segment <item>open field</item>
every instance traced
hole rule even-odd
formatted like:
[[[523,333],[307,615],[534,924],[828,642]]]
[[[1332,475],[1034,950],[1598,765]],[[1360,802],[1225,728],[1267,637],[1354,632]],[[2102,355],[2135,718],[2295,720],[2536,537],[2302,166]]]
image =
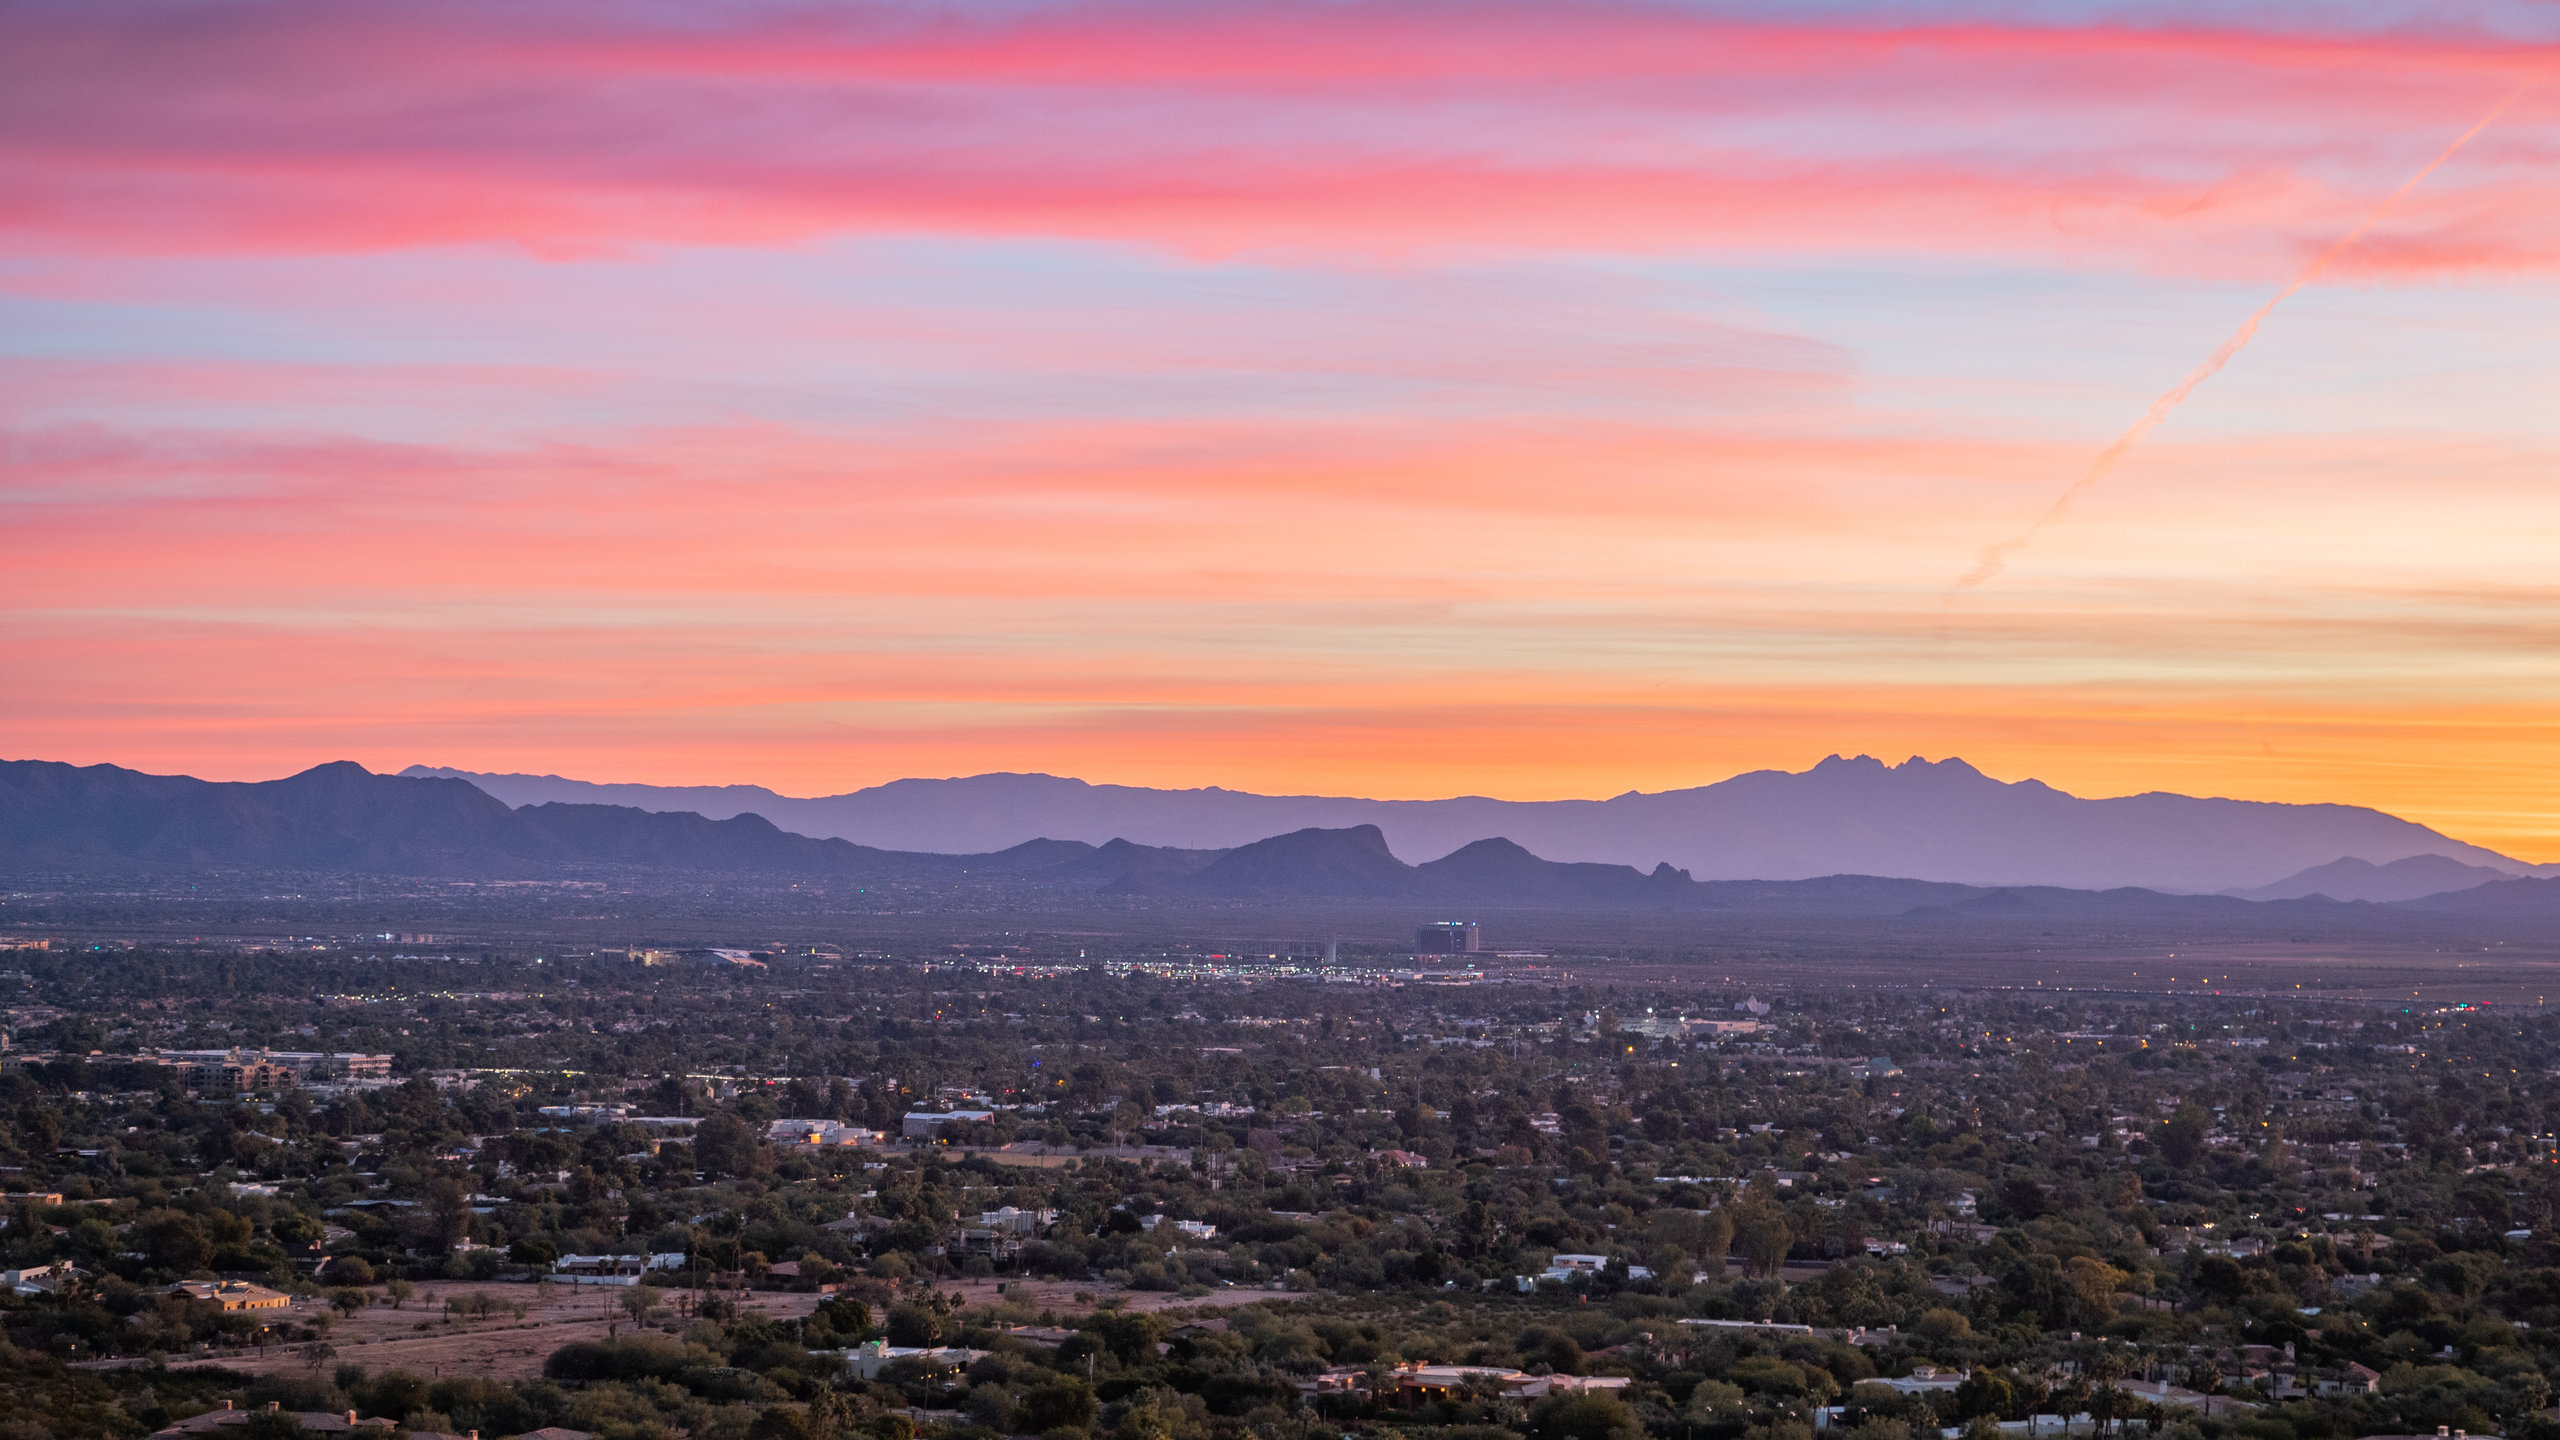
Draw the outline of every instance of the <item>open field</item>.
[[[318,1364],[321,1369],[350,1361],[378,1371],[403,1368],[431,1378],[467,1374],[505,1381],[537,1378],[549,1353],[573,1341],[599,1339],[633,1328],[620,1303],[631,1289],[607,1286],[437,1283],[423,1286],[399,1309],[382,1303],[339,1322],[328,1339],[337,1355]],[[1088,1282],[972,1279],[937,1283],[935,1287],[978,1307],[1013,1301],[1063,1315],[1087,1312],[1105,1298],[1133,1311],[1239,1307],[1265,1300],[1297,1298],[1282,1290],[1230,1289],[1191,1299],[1170,1292],[1124,1291]],[[281,1346],[265,1351],[173,1362],[172,1369],[194,1364],[260,1374],[308,1369],[315,1364],[301,1346]],[[748,1292],[738,1298],[744,1308],[779,1318],[805,1317],[825,1297],[812,1293]],[[508,1310],[480,1322],[448,1321],[443,1309],[449,1297],[485,1292],[503,1305],[528,1307],[521,1321]],[[322,1299],[297,1299],[291,1315],[303,1324],[327,1309]],[[653,1323],[672,1323],[675,1298],[686,1291],[652,1290],[668,1302]]]
[[[375,1371],[402,1367],[431,1378],[467,1374],[508,1381],[538,1377],[545,1357],[562,1345],[633,1328],[620,1303],[632,1291],[626,1287],[447,1283],[424,1284],[401,1308],[380,1304],[340,1321],[329,1337],[337,1358],[325,1364],[360,1363]],[[300,1346],[195,1361],[250,1373],[290,1372],[313,1364]],[[814,1294],[750,1292],[740,1298],[743,1307],[786,1319],[809,1314],[822,1297]],[[448,1297],[483,1292],[506,1306],[526,1305],[526,1318],[517,1320],[510,1309],[481,1321],[448,1320],[443,1311]],[[327,1310],[324,1299],[297,1299],[292,1316],[302,1323]],[[658,1290],[669,1306],[658,1317],[660,1324],[672,1318],[676,1290]]]

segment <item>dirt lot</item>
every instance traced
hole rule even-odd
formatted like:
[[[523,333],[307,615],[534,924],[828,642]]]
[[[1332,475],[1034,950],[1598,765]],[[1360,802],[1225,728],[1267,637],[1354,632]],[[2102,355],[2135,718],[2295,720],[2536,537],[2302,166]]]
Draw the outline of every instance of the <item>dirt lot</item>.
[[[1063,1315],[1091,1310],[1098,1299],[1119,1300],[1123,1309],[1146,1312],[1175,1308],[1233,1308],[1273,1299],[1303,1298],[1278,1289],[1219,1289],[1197,1298],[1185,1299],[1171,1292],[1118,1290],[1091,1282],[973,1279],[935,1282],[934,1289],[961,1295],[969,1305],[982,1306],[1018,1301],[1043,1310],[1054,1310]],[[1006,1287],[1000,1295],[996,1288],[1000,1283]]]
[[[614,1328],[629,1332],[631,1323],[620,1307],[628,1287],[441,1283],[424,1284],[400,1309],[380,1304],[339,1322],[328,1338],[338,1355],[329,1364],[355,1362],[377,1371],[399,1367],[432,1377],[468,1374],[509,1381],[537,1376],[550,1351],[575,1340],[604,1338]],[[511,1308],[483,1321],[446,1320],[447,1297],[483,1292],[509,1308],[520,1302],[528,1308],[524,1320],[516,1320]],[[298,1347],[279,1347],[277,1353],[202,1361],[255,1374],[299,1369],[311,1363]],[[808,1314],[822,1297],[812,1294],[750,1292],[742,1299],[745,1307],[787,1319]],[[323,1300],[297,1300],[291,1313],[300,1324],[327,1311]],[[658,1290],[668,1307],[659,1318],[672,1318],[676,1291]]]
[[[338,1322],[328,1339],[338,1354],[324,1366],[353,1362],[377,1371],[403,1367],[431,1378],[467,1374],[505,1381],[538,1377],[545,1358],[561,1345],[632,1328],[620,1302],[632,1291],[624,1287],[439,1283],[423,1285],[400,1309],[381,1304]],[[1015,1300],[1065,1315],[1091,1310],[1096,1299],[1112,1298],[1137,1311],[1198,1307],[1227,1308],[1289,1296],[1278,1290],[1234,1289],[1186,1300],[1170,1292],[1118,1291],[1089,1283],[981,1280],[941,1281],[934,1288],[957,1294],[973,1307]],[[311,1360],[298,1345],[263,1353],[196,1361],[251,1373],[269,1373],[307,1368]],[[814,1294],[749,1292],[741,1300],[747,1308],[783,1319],[807,1315],[823,1297]],[[447,1321],[444,1308],[449,1297],[483,1292],[510,1309],[484,1321]],[[326,1311],[322,1300],[298,1300],[291,1314],[298,1324]],[[657,1290],[668,1306],[657,1319],[673,1319],[677,1290]],[[525,1304],[527,1316],[515,1319],[511,1306]]]

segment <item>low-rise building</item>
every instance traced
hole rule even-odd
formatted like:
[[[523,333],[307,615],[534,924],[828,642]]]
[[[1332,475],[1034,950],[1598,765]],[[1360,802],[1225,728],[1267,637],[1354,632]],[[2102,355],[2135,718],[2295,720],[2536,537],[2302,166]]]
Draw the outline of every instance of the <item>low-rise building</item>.
[[[638,1284],[650,1271],[669,1271],[682,1269],[688,1257],[682,1252],[665,1252],[645,1255],[603,1255],[571,1254],[560,1256],[554,1263],[552,1278],[560,1283],[629,1286]]]
[[[167,1440],[216,1434],[229,1427],[245,1425],[254,1414],[282,1415],[298,1423],[305,1433],[376,1437],[388,1437],[399,1427],[391,1418],[359,1417],[355,1411],[335,1412],[283,1411],[278,1403],[270,1402],[262,1409],[236,1408],[226,1399],[218,1408],[175,1422],[153,1434],[152,1440]],[[421,1432],[409,1432],[419,1440],[425,1440]]]
[[[227,1050],[159,1050],[151,1057],[157,1064],[179,1071],[181,1083],[191,1089],[240,1091],[278,1089],[328,1081],[387,1081],[390,1077],[391,1055],[348,1052],[287,1052],[238,1048]]]
[[[1023,1236],[1034,1235],[1057,1220],[1058,1213],[1055,1209],[1035,1210],[1024,1210],[1009,1205],[997,1210],[981,1212],[976,1221],[976,1227]]]
[[[1414,1404],[1485,1396],[1528,1400],[1554,1394],[1617,1390],[1630,1385],[1626,1376],[1531,1375],[1513,1368],[1496,1366],[1434,1365],[1409,1362],[1376,1377],[1365,1367],[1339,1366],[1297,1384],[1300,1390],[1318,1394],[1368,1390],[1384,1402]]]
[[[47,1264],[0,1271],[0,1287],[13,1294],[24,1296],[61,1293],[74,1285],[86,1274],[67,1262],[54,1262]]]
[[[1202,1240],[1213,1239],[1218,1232],[1218,1227],[1211,1223],[1194,1220],[1174,1220],[1160,1213],[1141,1217],[1140,1224],[1143,1231],[1152,1232],[1168,1223],[1180,1233]]]
[[[170,1287],[168,1293],[184,1295],[215,1304],[225,1312],[275,1310],[289,1308],[292,1298],[284,1293],[245,1281],[179,1281]]]
[[[964,1110],[936,1111],[910,1111],[902,1117],[902,1135],[909,1139],[933,1139],[941,1136],[946,1126],[960,1122],[980,1122],[991,1120],[995,1113],[991,1110]]]
[[[962,1347],[902,1347],[889,1345],[882,1341],[871,1341],[840,1353],[845,1363],[844,1375],[868,1381],[876,1379],[895,1364],[911,1362],[928,1371],[960,1370],[992,1352]]]
[[[832,1120],[780,1119],[768,1125],[768,1141],[779,1146],[809,1149],[832,1147],[876,1147],[886,1142],[886,1132],[863,1127],[846,1125]]]

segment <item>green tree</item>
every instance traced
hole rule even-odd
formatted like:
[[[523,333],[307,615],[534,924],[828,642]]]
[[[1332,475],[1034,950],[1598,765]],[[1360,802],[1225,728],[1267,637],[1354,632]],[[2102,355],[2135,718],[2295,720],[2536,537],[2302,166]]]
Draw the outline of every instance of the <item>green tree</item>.
[[[1607,1391],[1551,1396],[1531,1412],[1531,1432],[1541,1440],[1642,1440],[1643,1428],[1632,1409]]]
[[[1061,1376],[1026,1390],[1017,1408],[1016,1421],[1027,1431],[1045,1432],[1062,1428],[1089,1428],[1094,1420],[1097,1406],[1093,1393],[1080,1376]]]
[[[1793,1244],[1793,1233],[1784,1215],[1773,1203],[1758,1202],[1745,1205],[1735,1223],[1736,1236],[1747,1267],[1754,1275],[1773,1276],[1779,1272]]]
[[[2155,1130],[2155,1142],[2163,1157],[2174,1167],[2184,1169],[2192,1166],[2200,1155],[2212,1122],[2209,1112],[2192,1100],[2185,1100]]]
[[[203,1227],[193,1217],[177,1211],[163,1209],[147,1212],[137,1219],[132,1233],[140,1248],[154,1266],[182,1274],[203,1268],[212,1258],[213,1246]]]
[[[738,1178],[752,1178],[770,1170],[770,1152],[762,1134],[734,1115],[717,1111],[704,1119],[694,1132],[693,1143],[697,1166],[706,1173]]]
[[[1703,1268],[1711,1277],[1720,1278],[1726,1273],[1727,1260],[1733,1246],[1734,1234],[1734,1218],[1725,1210],[1720,1208],[1709,1213],[1702,1221],[1695,1251]]]

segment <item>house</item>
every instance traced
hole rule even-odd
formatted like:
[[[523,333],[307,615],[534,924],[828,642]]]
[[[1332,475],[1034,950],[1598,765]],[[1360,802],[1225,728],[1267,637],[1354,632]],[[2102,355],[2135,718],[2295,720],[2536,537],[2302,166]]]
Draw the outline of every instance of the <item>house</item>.
[[[1217,1233],[1218,1227],[1211,1223],[1193,1220],[1172,1220],[1173,1227],[1181,1233],[1202,1240],[1212,1239]],[[1153,1232],[1169,1218],[1161,1214],[1152,1214],[1141,1218],[1140,1223],[1143,1230]]]
[[[11,1293],[23,1296],[55,1293],[72,1285],[85,1274],[65,1261],[0,1272],[0,1284]]]
[[[2259,1408],[2256,1404],[2219,1395],[2210,1395],[2172,1385],[2165,1381],[2120,1381],[2115,1388],[2129,1396],[2168,1408],[2193,1409],[2207,1416],[2228,1416],[2250,1413]]]
[[[886,1132],[857,1126],[848,1126],[832,1120],[810,1120],[782,1119],[771,1122],[767,1132],[768,1140],[775,1145],[807,1149],[834,1147],[875,1147],[886,1143]]]
[[[1568,1284],[1579,1284],[1605,1272],[1609,1264],[1609,1256],[1593,1254],[1565,1253],[1553,1256],[1550,1266],[1536,1277],[1518,1277],[1518,1288],[1524,1292],[1535,1290],[1537,1282],[1552,1281]],[[1626,1278],[1633,1280],[1652,1279],[1654,1273],[1649,1267],[1630,1265],[1625,1267]]]
[[[994,1118],[993,1110],[952,1110],[943,1112],[911,1111],[903,1115],[901,1131],[903,1137],[909,1139],[934,1139],[940,1136],[947,1125],[960,1122],[983,1122]]]
[[[169,1287],[166,1293],[181,1294],[218,1305],[225,1312],[275,1310],[289,1308],[292,1299],[284,1293],[244,1281],[181,1281]]]
[[[1408,1362],[1373,1380],[1365,1367],[1339,1366],[1297,1384],[1300,1390],[1320,1394],[1372,1389],[1380,1399],[1407,1405],[1468,1398],[1480,1393],[1525,1400],[1556,1394],[1621,1389],[1630,1383],[1626,1377],[1553,1375],[1534,1376],[1503,1366],[1431,1365]]]
[[[570,1254],[561,1256],[554,1264],[551,1278],[564,1283],[626,1286],[637,1285],[649,1271],[670,1271],[682,1269],[688,1258],[683,1252],[665,1252],[643,1256]]]
[[[962,1369],[992,1352],[961,1347],[907,1347],[891,1346],[882,1341],[871,1341],[839,1353],[844,1357],[846,1375],[866,1381],[876,1379],[891,1366],[903,1362],[911,1362],[929,1371]]]
[[[1902,1394],[1921,1394],[1936,1391],[1955,1391],[1968,1377],[1970,1372],[1962,1370],[1942,1371],[1930,1365],[1918,1365],[1908,1376],[1885,1379],[1858,1381],[1859,1384],[1881,1385]]]
[[[220,1408],[182,1419],[154,1433],[152,1440],[210,1435],[232,1426],[245,1425],[254,1413],[279,1414],[295,1420],[306,1433],[334,1434],[387,1440],[398,1427],[393,1420],[377,1417],[359,1418],[355,1411],[335,1412],[282,1411],[278,1402],[269,1402],[263,1411],[235,1407],[226,1399]]]
[[[979,1213],[976,1224],[978,1228],[1024,1236],[1034,1235],[1042,1228],[1055,1223],[1058,1213],[1055,1209],[1028,1211],[1009,1205],[997,1210]]]
[[[2351,1363],[2338,1371],[2319,1371],[2313,1382],[2312,1392],[2319,1395],[2354,1394],[2375,1394],[2379,1392],[2380,1373],[2361,1364]]]

